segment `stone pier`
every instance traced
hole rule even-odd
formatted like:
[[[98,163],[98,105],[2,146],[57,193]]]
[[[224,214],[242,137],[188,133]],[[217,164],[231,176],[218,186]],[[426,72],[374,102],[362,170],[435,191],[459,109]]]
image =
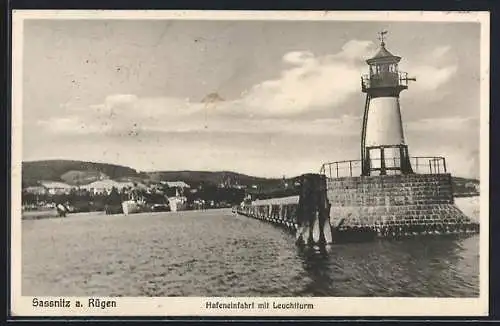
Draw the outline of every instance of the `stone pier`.
[[[479,233],[479,225],[464,214],[454,203],[451,174],[418,174],[349,177],[341,178],[328,178],[319,174],[306,174],[301,177],[300,196],[253,201],[251,205],[245,205],[234,208],[237,213],[284,226],[293,230],[299,243],[316,244],[326,244],[334,242],[346,242],[379,238],[400,238],[424,235],[469,234]]]

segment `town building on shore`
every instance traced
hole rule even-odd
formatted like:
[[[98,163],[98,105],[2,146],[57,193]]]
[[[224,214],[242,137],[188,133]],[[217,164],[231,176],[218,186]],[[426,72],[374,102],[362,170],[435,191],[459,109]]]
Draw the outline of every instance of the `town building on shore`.
[[[135,187],[134,182],[120,182],[107,179],[109,180],[100,180],[93,182],[89,184],[80,186],[80,188],[88,191],[93,194],[109,194],[113,188],[118,189],[116,190],[121,191],[124,189],[130,189]]]
[[[162,181],[161,183],[165,185],[170,188],[187,189],[191,188],[190,185],[189,185],[183,181]]]
[[[36,185],[38,186],[29,186],[24,188],[23,191],[30,194],[37,195],[43,195],[47,194],[48,190],[44,187],[40,185]]]
[[[162,181],[161,183],[169,188],[175,190],[175,198],[176,197],[183,196],[187,190],[188,190],[192,187],[183,181]],[[174,196],[173,192],[168,195],[173,196]]]
[[[46,190],[45,194],[55,195],[68,194],[72,191],[71,190],[76,188],[76,187],[62,182],[54,181],[41,181],[40,183],[40,187],[42,187]]]

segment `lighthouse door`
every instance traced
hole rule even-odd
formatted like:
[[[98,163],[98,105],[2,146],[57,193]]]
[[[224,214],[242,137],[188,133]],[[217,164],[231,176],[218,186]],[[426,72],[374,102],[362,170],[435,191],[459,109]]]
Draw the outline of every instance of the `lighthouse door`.
[[[369,175],[385,175],[384,152],[383,148],[377,147],[370,147],[368,148],[367,149],[366,158],[369,164]]]
[[[366,147],[366,160],[368,161],[369,171],[369,175],[380,175],[397,174],[401,174],[401,152],[399,146],[375,146],[371,147]]]

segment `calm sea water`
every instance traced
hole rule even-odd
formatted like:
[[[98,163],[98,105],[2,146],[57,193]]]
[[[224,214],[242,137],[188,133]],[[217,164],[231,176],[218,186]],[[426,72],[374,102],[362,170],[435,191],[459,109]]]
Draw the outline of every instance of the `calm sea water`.
[[[322,253],[312,253],[301,250],[294,243],[294,235],[288,230],[243,216],[233,216],[229,210],[213,210],[202,212],[175,212],[120,216],[92,215],[73,216],[63,219],[23,220],[22,295],[109,296],[394,296],[471,297],[479,295],[479,236],[460,239],[426,238],[401,241],[382,240],[368,243],[335,245]]]

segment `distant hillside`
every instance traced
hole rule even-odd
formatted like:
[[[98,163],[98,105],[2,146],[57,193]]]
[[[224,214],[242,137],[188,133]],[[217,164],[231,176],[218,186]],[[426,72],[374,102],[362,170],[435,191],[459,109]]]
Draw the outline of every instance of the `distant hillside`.
[[[248,175],[225,171],[216,172],[198,171],[169,171],[147,172],[140,172],[128,167],[110,164],[65,160],[48,160],[44,161],[39,161],[23,162],[22,167],[22,177],[24,185],[33,185],[42,180],[63,181],[70,184],[86,184],[95,181],[102,177],[108,177],[115,180],[130,180],[147,182],[152,181],[183,181],[189,184],[194,185],[205,183],[216,185],[225,184],[238,184],[248,186],[256,184],[265,187],[271,187],[278,186],[283,181],[280,179],[272,179],[249,176]]]
[[[33,185],[42,180],[46,180],[72,182],[76,182],[76,180],[91,180],[96,178],[99,174],[103,174],[113,179],[126,176],[133,176],[138,175],[136,171],[128,167],[110,164],[86,162],[82,161],[62,160],[46,160],[42,161],[22,162],[22,176],[23,184],[28,185]]]
[[[224,184],[229,185],[239,184],[247,187],[248,191],[260,197],[279,197],[297,194],[297,188],[293,186],[298,180],[298,176],[284,181],[290,186],[285,190],[282,178],[263,178],[227,171],[210,172],[206,171],[170,171],[140,172],[128,167],[110,164],[63,160],[48,160],[42,161],[22,162],[22,177],[24,186],[33,185],[42,180],[63,181],[73,185],[89,183],[103,177],[108,177],[115,180],[128,180],[139,181],[147,183],[153,181],[183,181],[195,187],[201,184],[219,185]],[[453,188],[456,196],[478,195],[479,180],[456,177],[453,177]],[[253,185],[258,185],[257,189],[252,188]]]
[[[143,172],[141,173],[153,181],[183,181],[189,184],[200,184],[205,183],[217,185],[225,184],[237,184],[246,186],[250,186],[256,184],[264,186],[273,186],[281,183],[281,179],[275,179],[256,177],[238,173],[226,171],[208,172],[210,171],[160,171],[156,172]]]
[[[79,171],[71,170],[60,176],[61,180],[71,185],[84,185],[102,179],[106,179],[109,177],[105,173],[98,171]]]
[[[455,196],[468,196],[479,195],[479,188],[480,184],[479,180],[475,179],[471,179],[459,177],[453,177],[453,189]]]

